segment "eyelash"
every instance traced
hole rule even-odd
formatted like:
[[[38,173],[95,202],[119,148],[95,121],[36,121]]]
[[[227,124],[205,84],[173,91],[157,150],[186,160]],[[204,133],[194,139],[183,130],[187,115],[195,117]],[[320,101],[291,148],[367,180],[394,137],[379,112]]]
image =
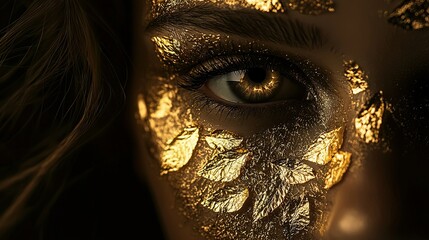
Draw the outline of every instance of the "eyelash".
[[[289,58],[257,53],[247,53],[249,54],[217,56],[213,58],[195,66],[178,77],[178,85],[182,88],[191,91],[194,102],[198,106],[193,106],[201,109],[205,109],[219,116],[227,118],[236,118],[245,119],[253,115],[268,114],[282,106],[285,106],[285,102],[258,104],[234,104],[210,97],[200,91],[207,81],[213,77],[235,71],[244,70],[250,68],[255,67],[278,71],[282,74],[291,76],[305,87],[311,94],[315,94],[311,80],[306,75],[294,62],[298,62]]]

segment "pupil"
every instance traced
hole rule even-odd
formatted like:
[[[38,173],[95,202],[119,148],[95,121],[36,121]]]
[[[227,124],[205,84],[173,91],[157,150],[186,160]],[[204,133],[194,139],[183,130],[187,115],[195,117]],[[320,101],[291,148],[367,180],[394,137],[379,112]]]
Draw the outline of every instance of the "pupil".
[[[246,74],[248,79],[249,80],[255,83],[259,84],[264,82],[267,76],[266,71],[267,70],[260,68],[252,68],[248,70],[247,70]]]

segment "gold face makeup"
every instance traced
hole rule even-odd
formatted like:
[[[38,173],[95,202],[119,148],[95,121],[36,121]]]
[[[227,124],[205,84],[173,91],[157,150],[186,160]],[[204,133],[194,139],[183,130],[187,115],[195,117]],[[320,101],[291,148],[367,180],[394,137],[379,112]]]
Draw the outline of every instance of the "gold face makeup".
[[[423,29],[429,27],[429,0],[407,0],[402,2],[402,4],[395,9],[388,17],[388,21],[393,24],[407,30],[416,30]]]
[[[153,12],[171,11],[172,8],[179,8],[184,5],[191,6],[199,6],[202,4],[213,4],[219,7],[226,7],[234,9],[240,8],[243,9],[249,9],[271,13],[282,13],[288,10],[296,11],[305,15],[319,15],[334,12],[335,10],[335,5],[333,0],[200,0],[186,1],[182,0],[176,1],[156,0],[152,0],[152,6],[156,6],[156,8]],[[157,17],[155,13],[153,17]]]
[[[368,83],[367,81],[368,77],[358,64],[355,62],[350,60],[348,61],[344,61],[344,65],[345,69],[344,75],[348,81],[349,84],[351,88],[353,94],[358,94],[368,89]]]
[[[357,135],[360,139],[366,143],[378,143],[380,139],[379,136],[379,132],[383,121],[383,117],[386,107],[382,91],[373,96],[359,113],[355,120],[355,127]]]

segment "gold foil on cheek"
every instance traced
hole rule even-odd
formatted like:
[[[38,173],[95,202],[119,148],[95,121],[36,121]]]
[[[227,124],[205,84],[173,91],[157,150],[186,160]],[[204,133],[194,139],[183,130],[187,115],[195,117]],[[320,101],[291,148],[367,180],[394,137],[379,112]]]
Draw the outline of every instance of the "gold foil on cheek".
[[[382,124],[385,107],[386,106],[383,97],[382,92],[378,92],[360,112],[355,120],[355,127],[357,136],[362,139],[366,143],[377,143],[379,140],[379,132]]]
[[[333,0],[287,0],[287,6],[292,10],[298,11],[302,14],[311,15],[319,15],[325,13],[333,12],[335,11],[334,4]]]
[[[167,146],[161,154],[161,163],[162,175],[173,171],[177,171],[188,163],[192,156],[199,139],[199,129],[194,127],[195,128],[186,128],[177,136],[172,140],[167,143]]]
[[[212,156],[206,164],[197,173],[198,175],[213,181],[229,182],[236,179],[240,175],[241,169],[249,158],[251,154],[246,150],[239,147],[243,140],[243,139],[227,131],[221,130],[212,132],[209,137],[207,135],[205,139],[210,148],[213,149]]]
[[[202,201],[201,204],[215,212],[222,213],[228,213],[235,212],[241,209],[249,196],[249,190],[242,186],[234,186],[230,187],[226,187],[212,194],[207,195]]]
[[[148,114],[147,106],[145,102],[144,98],[142,94],[139,94],[137,98],[138,113],[139,113],[140,120],[143,120],[147,118]]]
[[[311,145],[304,156],[304,159],[311,162],[321,165],[325,165],[331,161],[332,157],[341,147],[343,140],[343,128],[338,128],[336,129],[324,134],[321,134],[314,144]]]
[[[411,0],[409,1],[405,1],[389,15],[388,21],[393,24],[403,28],[407,30],[416,30],[425,28],[429,27],[429,0]]]
[[[243,139],[227,131],[223,130],[219,130],[211,133],[210,136],[205,137],[205,139],[210,148],[215,149],[219,151],[223,151],[232,149],[237,147],[242,143]]]
[[[280,178],[284,181],[290,184],[303,184],[315,178],[315,176],[312,168],[304,163],[300,162],[298,162],[291,168],[283,166],[276,165],[276,169],[280,174]]]
[[[290,186],[287,182],[282,180],[279,175],[275,175],[269,184],[260,186],[257,186],[256,190],[257,194],[255,200],[253,208],[253,221],[255,222],[267,216],[281,205],[284,201],[289,191]]]
[[[156,50],[158,56],[163,62],[173,64],[177,63],[177,59],[180,59],[179,55],[181,46],[180,42],[176,39],[169,37],[154,37],[150,40],[155,44]]]
[[[353,94],[357,94],[362,92],[368,89],[368,83],[367,81],[368,77],[358,64],[353,61],[349,60],[351,61],[344,61],[344,65],[345,69],[344,75],[347,79],[351,87],[352,91]]]
[[[350,164],[351,160],[351,153],[340,151],[339,152],[335,154],[329,166],[328,172],[326,173],[325,180],[325,189],[329,189],[342,180],[343,175],[345,174]]]
[[[199,175],[210,180],[215,181],[229,182],[239,177],[241,169],[249,158],[250,154],[246,150],[242,149],[236,149],[216,154],[203,168],[203,169],[198,172],[198,176]]]
[[[286,216],[283,217],[283,222],[284,222],[288,223],[289,229],[289,235],[294,236],[306,228],[310,223],[310,204],[308,198],[309,197],[301,196],[299,202],[292,213],[290,213],[286,212]]]

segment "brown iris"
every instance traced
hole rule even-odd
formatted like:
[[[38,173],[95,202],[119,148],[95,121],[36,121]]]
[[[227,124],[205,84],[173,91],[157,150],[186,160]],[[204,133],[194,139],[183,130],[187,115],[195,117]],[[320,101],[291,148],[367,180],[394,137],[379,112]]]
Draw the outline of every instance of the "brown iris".
[[[229,82],[232,91],[241,99],[247,102],[263,102],[268,100],[275,96],[279,89],[281,83],[280,80],[280,75],[277,71],[260,68],[251,68],[242,73],[241,81],[233,81]]]

